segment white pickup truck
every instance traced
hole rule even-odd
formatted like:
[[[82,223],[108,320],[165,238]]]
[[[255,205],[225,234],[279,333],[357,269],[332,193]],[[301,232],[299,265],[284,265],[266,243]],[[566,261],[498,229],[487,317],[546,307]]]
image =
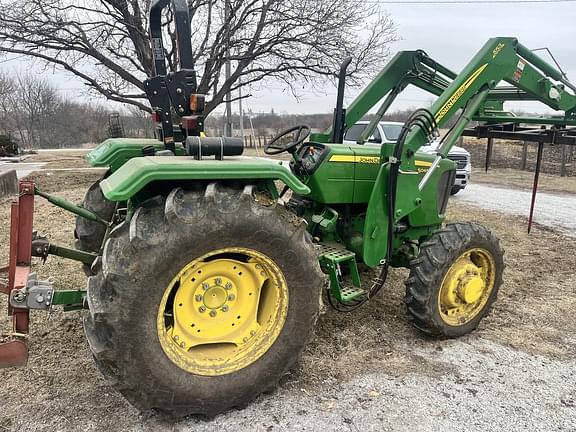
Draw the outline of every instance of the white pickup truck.
[[[451,193],[453,195],[464,189],[469,182],[471,174],[471,160],[470,153],[463,148],[454,145],[447,157],[457,163],[457,168],[455,180]],[[380,145],[383,143],[393,143],[398,139],[403,123],[382,121],[379,124],[374,133],[367,141],[365,145]],[[344,144],[355,144],[368,125],[370,121],[360,121],[347,130],[344,139]],[[419,151],[434,154],[437,150],[440,141],[435,141],[421,148]]]

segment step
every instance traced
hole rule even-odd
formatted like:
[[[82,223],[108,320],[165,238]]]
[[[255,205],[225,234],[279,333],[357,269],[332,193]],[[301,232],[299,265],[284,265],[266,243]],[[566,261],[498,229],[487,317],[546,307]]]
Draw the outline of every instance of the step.
[[[344,248],[338,248],[330,245],[319,243],[318,245],[320,249],[318,256],[324,258],[333,262],[344,262],[348,260],[355,259],[355,253]]]
[[[350,285],[351,286],[345,286],[340,288],[340,301],[345,303],[357,300],[365,296],[366,292],[364,289],[355,287]]]
[[[329,275],[330,281],[330,289],[334,298],[343,303],[350,302],[358,299],[366,294],[361,287],[360,278],[356,262],[356,257],[355,253],[344,248],[329,244],[317,243],[319,249],[318,256],[322,270]],[[348,267],[350,277],[352,284],[344,284],[341,278],[341,272],[337,270],[343,266]]]

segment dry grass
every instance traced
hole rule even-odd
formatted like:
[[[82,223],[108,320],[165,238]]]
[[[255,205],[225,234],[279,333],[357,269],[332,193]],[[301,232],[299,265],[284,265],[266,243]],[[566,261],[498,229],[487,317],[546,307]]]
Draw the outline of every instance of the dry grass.
[[[87,168],[91,166],[88,163],[84,158],[86,151],[68,151],[59,153],[50,151],[48,152],[42,152],[30,155],[26,158],[25,162],[41,162],[46,164],[41,168],[46,169],[77,168]]]
[[[484,169],[474,168],[472,175],[472,182],[485,183],[506,187],[531,190],[533,186],[534,174],[533,172],[510,169],[491,169],[486,173]],[[539,181],[539,191],[545,192],[562,193],[576,193],[576,177],[561,177],[557,175],[553,175],[541,173]]]

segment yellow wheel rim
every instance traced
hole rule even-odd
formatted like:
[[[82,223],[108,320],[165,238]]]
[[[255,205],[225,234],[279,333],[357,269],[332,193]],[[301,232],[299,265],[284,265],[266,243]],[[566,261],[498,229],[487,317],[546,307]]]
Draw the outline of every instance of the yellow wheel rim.
[[[267,352],[277,339],[284,325],[288,310],[288,287],[283,274],[277,265],[265,255],[252,249],[238,248],[228,248],[214,251],[194,260],[182,268],[166,289],[161,302],[157,319],[157,329],[162,348],[171,361],[188,372],[199,375],[214,376],[229,374],[249,366]]]
[[[485,249],[475,248],[464,253],[452,264],[445,276],[441,285],[438,298],[438,305],[441,317],[444,322],[453,326],[461,326],[473,320],[483,309],[487,303],[494,288],[495,282],[495,261],[491,254]]]

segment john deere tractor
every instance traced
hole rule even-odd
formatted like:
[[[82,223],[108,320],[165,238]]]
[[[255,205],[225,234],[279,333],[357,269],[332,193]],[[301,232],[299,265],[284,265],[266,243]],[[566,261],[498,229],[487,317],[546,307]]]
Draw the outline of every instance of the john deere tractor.
[[[85,332],[96,362],[106,379],[134,405],[143,410],[154,409],[176,415],[213,414],[245,405],[265,390],[272,389],[292,366],[312,335],[323,301],[342,312],[350,312],[368,302],[384,288],[391,267],[409,267],[405,300],[409,322],[427,336],[456,337],[472,331],[488,313],[502,283],[503,251],[496,236],[478,223],[443,224],[457,165],[446,156],[471,120],[479,122],[476,134],[493,139],[498,133],[533,135],[540,140],[575,140],[575,87],[559,72],[511,37],[491,38],[459,75],[434,61],[422,51],[401,51],[345,111],[343,104],[347,59],[342,67],[333,127],[324,133],[312,134],[309,126],[300,125],[283,132],[264,148],[267,155],[290,154],[289,164],[274,159],[244,157],[240,139],[203,136],[204,96],[198,94],[190,46],[190,24],[185,0],[171,1],[177,27],[180,63],[177,72],[166,72],[160,18],[168,0],[155,0],[150,11],[150,27],[156,75],[144,83],[158,126],[158,140],[108,139],[87,156],[92,166],[109,168],[106,176],[89,190],[82,208],[41,191],[31,182],[21,182],[19,200],[14,203],[9,280],[3,291],[10,295],[10,312],[14,317],[14,331],[8,343],[0,346],[0,365],[23,365],[28,353],[22,334],[27,332],[29,309],[47,310],[60,304],[67,310],[85,309]],[[429,109],[418,109],[405,123],[397,142],[376,146],[364,144],[396,96],[408,85],[415,85],[438,97]],[[33,195],[39,195],[78,215],[76,251],[50,244],[46,238],[32,235]],[[83,262],[89,277],[86,290],[61,290],[30,273],[31,256],[61,255]],[[562,113],[550,118],[516,118],[503,110],[504,100],[535,99]],[[382,104],[357,144],[342,145],[343,134],[382,99]],[[420,147],[439,137],[439,130],[452,118],[454,126],[443,136],[436,156],[419,152]],[[375,280],[361,280],[359,266],[374,268]],[[519,124],[552,124],[538,134]]]

